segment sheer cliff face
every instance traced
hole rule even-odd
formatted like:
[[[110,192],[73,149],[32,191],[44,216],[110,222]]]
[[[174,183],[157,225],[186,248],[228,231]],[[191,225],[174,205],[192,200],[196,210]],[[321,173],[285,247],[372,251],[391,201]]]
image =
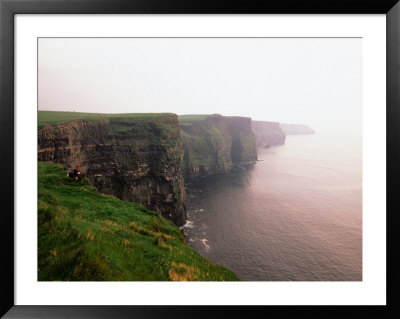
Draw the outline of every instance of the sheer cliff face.
[[[252,125],[253,131],[256,136],[257,146],[262,147],[268,145],[279,145],[285,143],[286,136],[280,126],[279,122],[257,121],[252,121]]]
[[[252,129],[251,122],[252,124],[251,118],[241,117],[226,117],[228,129],[230,134],[232,138],[232,142],[231,155],[233,163],[237,164],[257,160],[257,156],[256,139]]]
[[[283,132],[288,135],[296,135],[315,134],[314,130],[309,127],[309,126],[301,124],[288,124],[280,123],[280,126]]]
[[[212,115],[205,119],[199,120],[186,120],[180,121],[181,135],[184,146],[184,153],[183,168],[186,175],[193,177],[218,173],[226,173],[236,164],[257,160],[257,155],[255,137],[251,128],[251,119],[242,117],[226,117],[219,115]]]
[[[177,116],[172,114],[158,117],[118,118],[112,118],[100,121],[87,121],[83,120],[55,125],[47,125],[40,129],[38,135],[38,160],[43,161],[50,161],[64,164],[68,169],[72,169],[79,164],[91,183],[101,192],[113,195],[121,199],[140,203],[149,209],[157,212],[178,225],[183,225],[186,219],[186,213],[184,205],[185,194],[182,173],[183,147],[180,137]]]

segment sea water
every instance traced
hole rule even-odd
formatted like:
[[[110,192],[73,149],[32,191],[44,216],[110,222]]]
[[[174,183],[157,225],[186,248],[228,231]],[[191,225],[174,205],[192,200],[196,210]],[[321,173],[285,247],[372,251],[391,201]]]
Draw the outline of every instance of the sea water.
[[[187,194],[186,205],[188,212],[188,222],[183,226],[188,244],[202,255],[214,263],[219,263],[236,273],[241,280],[249,281],[362,281],[362,164],[361,137],[343,138],[317,135],[287,136],[285,145],[258,149],[258,161],[249,165],[243,165],[231,173],[187,180],[185,184]]]

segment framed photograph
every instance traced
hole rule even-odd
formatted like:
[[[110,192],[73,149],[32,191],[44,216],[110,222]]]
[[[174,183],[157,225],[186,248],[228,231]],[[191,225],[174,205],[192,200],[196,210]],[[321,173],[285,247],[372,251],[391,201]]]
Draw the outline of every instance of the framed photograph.
[[[317,5],[312,1],[221,3],[174,1],[0,1],[1,34],[1,163],[3,170],[2,204],[3,244],[1,315],[7,318],[71,318],[194,317],[234,315],[315,316],[351,317],[374,313],[376,317],[390,318],[400,314],[397,301],[398,265],[394,246],[399,240],[395,182],[398,178],[399,90],[400,4],[395,1],[326,1]]]

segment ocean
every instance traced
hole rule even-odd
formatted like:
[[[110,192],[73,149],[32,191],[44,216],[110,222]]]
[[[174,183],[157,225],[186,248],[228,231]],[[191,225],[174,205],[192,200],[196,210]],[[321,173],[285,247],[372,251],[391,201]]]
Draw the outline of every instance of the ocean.
[[[183,227],[188,244],[199,253],[214,263],[219,263],[233,271],[244,281],[362,281],[362,160],[361,137],[341,137],[316,134],[310,135],[287,136],[285,145],[258,149],[258,161],[247,165],[243,165],[231,173],[186,180],[185,185],[187,195],[186,202],[188,221]]]

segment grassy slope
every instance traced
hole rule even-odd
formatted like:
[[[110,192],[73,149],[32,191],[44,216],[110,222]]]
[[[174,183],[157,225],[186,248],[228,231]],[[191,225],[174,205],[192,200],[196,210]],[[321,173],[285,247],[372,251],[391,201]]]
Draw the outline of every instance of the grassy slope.
[[[221,266],[212,264],[194,251],[185,244],[183,233],[172,223],[138,204],[119,200],[115,198],[97,193],[87,180],[77,182],[67,177],[63,167],[57,164],[38,162],[38,279],[42,281],[57,280],[71,280],[80,281],[99,280],[117,281],[121,280],[132,281],[200,280],[207,281],[238,280],[235,274]]]
[[[126,113],[112,114],[92,113],[70,112],[48,111],[38,111],[38,127],[40,128],[47,124],[57,124],[64,123],[77,120],[105,120],[115,118],[136,118],[134,119],[141,118],[157,117],[165,115],[170,115],[173,113]]]

